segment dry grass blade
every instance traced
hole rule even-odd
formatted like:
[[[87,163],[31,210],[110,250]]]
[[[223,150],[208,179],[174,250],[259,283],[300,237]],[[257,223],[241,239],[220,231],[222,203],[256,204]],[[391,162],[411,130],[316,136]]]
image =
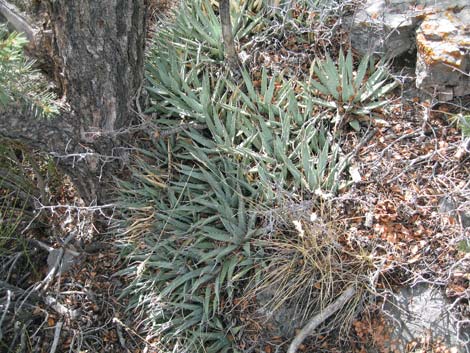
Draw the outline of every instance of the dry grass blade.
[[[329,207],[322,206],[321,216],[312,215],[313,204],[298,205],[294,203],[278,210],[277,214],[273,216],[277,223],[267,225],[267,235],[254,243],[264,251],[264,265],[259,270],[256,277],[250,284],[243,298],[248,301],[252,298],[259,298],[258,311],[261,315],[260,320],[271,320],[280,315],[286,315],[299,325],[305,324],[309,318],[320,312],[323,313],[330,304],[334,302],[338,294],[350,287],[355,288],[353,294],[347,299],[352,299],[345,308],[326,323],[327,328],[323,327],[322,331],[337,329],[343,332],[347,331],[358,307],[365,297],[366,287],[375,271],[375,265],[371,262],[366,250],[362,250],[364,256],[356,256],[351,254],[342,237],[344,231],[329,213]],[[272,321],[272,325],[281,324],[276,321]]]

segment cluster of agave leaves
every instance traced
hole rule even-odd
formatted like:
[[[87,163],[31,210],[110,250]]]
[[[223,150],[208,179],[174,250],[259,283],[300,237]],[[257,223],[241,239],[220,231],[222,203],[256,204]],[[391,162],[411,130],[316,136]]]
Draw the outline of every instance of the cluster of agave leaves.
[[[34,62],[25,58],[23,48],[27,43],[26,37],[16,32],[9,33],[6,25],[0,23],[0,110],[13,104],[20,103],[20,107],[31,111],[36,117],[45,118],[51,118],[59,112],[58,107],[54,102],[56,98],[54,94],[47,88],[47,84],[41,80],[37,70],[33,68]]]
[[[260,225],[262,212],[278,205],[280,196],[284,193],[306,199],[316,192],[333,194],[347,182],[346,174],[349,156],[342,153],[333,129],[339,119],[350,114],[365,114],[388,102],[380,98],[395,85],[386,83],[389,74],[366,57],[355,72],[351,54],[341,55],[337,65],[330,59],[313,61],[311,78],[306,82],[286,81],[265,69],[261,73],[261,83],[255,84],[249,72],[244,71],[242,82],[234,82],[224,67],[220,24],[210,0],[185,0],[178,9],[172,23],[166,23],[157,33],[147,59],[147,89],[152,103],[147,113],[156,116],[155,123],[163,130],[195,123],[205,129],[187,127],[165,139],[159,138],[138,153],[131,181],[121,183],[121,201],[124,211],[122,224],[123,254],[131,264],[122,274],[130,277],[133,281],[123,294],[130,297],[129,308],[139,314],[148,329],[176,352],[220,352],[237,351],[237,343],[243,332],[243,327],[235,316],[235,299],[242,295],[248,279],[258,278],[269,261],[268,254],[257,240],[268,232]],[[250,1],[233,15],[236,39],[252,35],[269,21],[262,11],[256,14],[249,11]]]

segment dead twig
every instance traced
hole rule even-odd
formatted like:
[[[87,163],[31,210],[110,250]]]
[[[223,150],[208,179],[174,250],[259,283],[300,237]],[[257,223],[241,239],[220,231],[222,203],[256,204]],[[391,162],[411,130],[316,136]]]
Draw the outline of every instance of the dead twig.
[[[54,339],[51,348],[50,353],[54,353],[56,352],[60,337],[61,331],[63,324],[62,320],[61,322],[60,320],[56,325],[54,335]]]
[[[3,336],[2,326],[11,303],[11,299],[12,293],[10,290],[7,290],[7,300],[5,305],[4,306],[2,315],[0,319],[0,341],[2,340]]]
[[[363,146],[367,144],[375,135],[377,132],[378,131],[374,128],[370,130],[365,136],[356,146],[353,151],[349,154],[349,157],[355,157]]]
[[[23,256],[23,252],[18,252],[14,257],[12,261],[7,264],[9,269],[7,275],[5,279],[5,282],[8,282],[12,273],[16,266],[16,264],[21,257]],[[5,267],[6,269],[6,266]]]
[[[21,13],[15,6],[4,0],[0,0],[0,12],[15,29],[16,31],[25,33],[25,34],[29,42],[34,42],[36,36],[38,32],[37,28],[29,23],[28,19],[23,15]]]
[[[431,161],[434,156],[439,153],[451,150],[453,148],[451,145],[450,147],[443,149],[438,150],[434,150],[424,155],[420,156],[417,157],[410,161],[410,163],[403,168],[403,169],[399,174],[395,176],[391,179],[386,182],[389,184],[391,184],[397,180],[403,175],[407,173],[409,171],[416,165],[423,162],[430,161]]]
[[[160,138],[165,138],[167,137],[189,129],[190,128],[196,129],[197,130],[201,130],[206,128],[208,127],[204,124],[190,123],[185,123],[173,128],[162,130],[156,130],[153,136],[154,136],[155,139]]]
[[[222,37],[224,45],[225,57],[235,79],[241,78],[241,64],[235,46],[232,26],[230,14],[230,0],[221,0],[219,4],[219,9],[220,19],[222,30]]]
[[[59,268],[62,261],[63,256],[65,252],[64,248],[60,248],[55,262],[53,266],[44,279],[34,287],[34,291],[47,290],[51,282],[55,276]]]
[[[398,142],[408,138],[412,138],[420,135],[422,133],[414,131],[413,132],[405,134],[399,137],[392,142],[383,149],[380,154],[380,159],[375,163],[377,163],[384,157],[386,152],[395,144]]]
[[[126,343],[123,334],[122,330],[122,326],[118,322],[114,321],[116,325],[116,330],[119,340],[120,344],[125,351],[125,352],[129,352],[129,350],[126,346]]]
[[[61,248],[59,248],[57,253],[55,262],[54,264],[44,279],[38,284],[34,287],[34,291],[47,290],[51,282],[59,270],[61,266],[63,257],[65,253],[68,249],[66,248],[67,244],[71,242],[76,236],[76,232],[71,232],[68,236],[64,241]],[[71,250],[72,254],[79,254]]]
[[[128,326],[119,319],[120,318],[114,317],[112,320],[112,322],[116,324],[117,327],[118,325],[125,329],[128,334],[132,334],[135,337],[139,338],[140,340],[148,345],[152,345],[151,344],[147,339],[143,337],[138,333],[130,327]]]
[[[356,292],[355,288],[352,286],[350,286],[335,301],[329,305],[321,312],[309,320],[309,321],[296,336],[290,345],[287,353],[296,353],[298,348],[305,339],[308,336],[322,323],[326,320],[332,315],[345,305],[346,302],[351,299]]]
[[[47,296],[44,300],[45,304],[49,305],[51,308],[59,314],[63,316],[67,317],[73,320],[77,319],[80,313],[80,310],[76,310],[70,309],[65,306],[57,301],[56,299],[51,296]]]
[[[344,170],[353,158],[357,156],[359,152],[362,148],[365,145],[374,137],[377,131],[375,128],[372,128],[364,137],[355,147],[351,152],[347,154],[345,158],[341,161],[338,170],[340,171],[339,174]]]

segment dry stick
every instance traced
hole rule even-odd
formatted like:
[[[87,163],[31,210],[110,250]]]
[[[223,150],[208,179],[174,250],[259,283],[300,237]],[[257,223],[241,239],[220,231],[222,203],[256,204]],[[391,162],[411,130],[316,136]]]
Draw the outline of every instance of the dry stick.
[[[6,264],[9,268],[5,281],[8,282],[12,273],[15,268],[16,264],[21,257],[23,256],[23,252],[19,252],[14,256],[13,261],[12,261]],[[5,219],[2,220],[5,222]],[[7,222],[6,224],[8,224]]]
[[[122,330],[122,326],[118,323],[116,321],[116,330],[118,335],[119,341],[122,347],[125,351],[126,353],[130,352],[126,345],[126,343],[123,334]]]
[[[359,152],[359,150],[373,138],[377,132],[378,131],[374,128],[372,128],[365,136],[356,146],[352,152],[350,153],[350,157],[355,157]]]
[[[434,150],[424,155],[420,156],[419,156],[413,159],[399,174],[395,176],[391,179],[386,182],[389,184],[391,184],[397,180],[403,175],[405,174],[417,164],[428,160],[431,160],[432,158],[438,151]],[[383,180],[387,174],[388,176],[388,173],[383,177]]]
[[[351,160],[353,158],[359,153],[360,149],[372,139],[375,135],[377,131],[374,127],[373,129],[369,131],[366,135],[356,146],[351,152],[347,154],[343,161],[340,164],[338,169],[340,174],[343,170]]]
[[[142,109],[138,108],[139,111],[131,110],[136,114],[144,121],[144,123],[129,128],[121,133],[126,133],[132,131],[143,131],[149,133],[150,130],[150,135],[153,140],[162,139],[166,138],[170,136],[192,128],[197,130],[201,130],[207,128],[206,124],[195,123],[193,122],[183,123],[173,128],[164,129],[160,129],[154,124],[150,122],[151,117],[139,112]]]
[[[405,139],[410,138],[417,136],[421,135],[420,134],[419,132],[413,131],[413,132],[406,134],[403,135],[396,139],[384,148],[381,152],[380,157],[383,158],[387,150],[388,150],[396,143],[400,141]]]
[[[119,318],[115,317],[114,317],[112,321],[114,323],[117,325],[119,325],[126,330],[126,332],[131,333],[137,337],[145,343],[149,345],[151,345],[151,344],[147,339],[143,337],[138,333],[134,330],[129,327],[120,320]]]
[[[192,123],[185,123],[173,128],[171,128],[163,130],[156,130],[153,136],[155,138],[153,139],[161,138],[165,138],[189,129],[190,128],[196,129],[197,130],[201,130],[206,128],[208,127],[204,124]]]
[[[342,307],[343,307],[348,300],[354,295],[356,291],[354,287],[350,286],[335,301],[329,305],[322,311],[311,319],[302,329],[296,336],[290,345],[287,353],[296,353],[298,348],[302,343],[306,337],[310,335],[317,327]]]
[[[37,180],[37,185],[39,189],[42,203],[46,204],[48,202],[47,198],[46,183],[40,171],[40,168],[38,164],[32,155],[33,153],[32,151],[26,150],[26,153],[24,154],[30,165]]]
[[[7,290],[7,301],[3,309],[3,313],[0,319],[0,341],[2,340],[3,336],[2,325],[3,327],[3,322],[5,319],[5,318],[10,306],[12,293],[10,290]]]
[[[65,252],[64,248],[60,248],[55,262],[52,268],[47,274],[45,278],[38,284],[34,287],[34,291],[37,291],[41,290],[46,291],[49,286],[51,282],[55,276],[61,264],[63,256]]]
[[[53,343],[51,347],[50,353],[55,353],[56,350],[59,342],[61,330],[63,325],[63,322],[61,321],[56,324],[55,330]]]
[[[15,6],[4,0],[0,0],[0,12],[15,29],[16,31],[20,32],[24,32],[29,42],[33,42],[37,33],[38,33],[38,29],[34,26],[30,24],[26,17],[21,14],[21,13]]]
[[[48,296],[44,298],[44,303],[48,305],[55,311],[59,314],[63,316],[65,316],[73,320],[77,319],[80,314],[80,310],[76,309],[77,310],[70,309],[63,305],[63,304],[59,303],[57,299],[51,296]]]
[[[241,70],[240,72],[241,64],[238,55],[235,48],[232,26],[230,14],[230,0],[221,0],[219,3],[219,11],[222,30],[222,34],[224,46],[225,55],[228,63],[233,75],[237,78],[241,77]]]
[[[72,255],[80,255],[77,252],[66,249],[67,244],[71,242],[75,238],[76,234],[75,232],[71,232],[63,242],[62,247],[58,250],[58,254],[55,262],[52,268],[41,282],[34,287],[34,291],[38,291],[41,290],[46,291],[61,266],[64,254],[68,251],[72,253]]]

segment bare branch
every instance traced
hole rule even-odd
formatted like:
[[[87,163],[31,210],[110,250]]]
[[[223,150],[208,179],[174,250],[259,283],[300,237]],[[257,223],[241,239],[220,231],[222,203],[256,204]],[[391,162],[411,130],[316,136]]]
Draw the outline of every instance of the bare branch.
[[[30,23],[26,16],[23,15],[16,7],[5,0],[0,0],[0,12],[14,28],[18,32],[23,32],[26,36],[29,41],[34,43],[36,38],[37,33],[39,32],[38,28]]]
[[[70,309],[65,306],[62,304],[55,298],[51,296],[47,296],[44,300],[44,303],[48,305],[55,311],[59,314],[64,316],[73,320],[77,319],[80,314],[80,310],[78,309]]]
[[[61,330],[63,325],[63,322],[61,321],[57,323],[55,328],[54,337],[53,343],[51,347],[50,353],[54,353],[56,352],[60,337]]]
[[[296,336],[292,342],[289,347],[288,353],[296,353],[298,348],[307,336],[311,334],[317,327],[342,307],[343,307],[348,300],[352,298],[356,291],[354,287],[350,286],[344,291],[338,299],[329,305],[322,311],[311,319],[304,327]]]
[[[0,319],[0,340],[2,340],[3,336],[2,326],[10,306],[12,293],[10,290],[7,290],[7,299],[6,304],[4,304],[3,314],[2,315]]]
[[[232,72],[235,77],[241,77],[241,71],[240,73],[241,64],[237,53],[235,47],[231,20],[230,13],[230,0],[221,0],[219,4],[220,19],[222,28],[222,33],[224,45],[225,55],[230,68]]]

